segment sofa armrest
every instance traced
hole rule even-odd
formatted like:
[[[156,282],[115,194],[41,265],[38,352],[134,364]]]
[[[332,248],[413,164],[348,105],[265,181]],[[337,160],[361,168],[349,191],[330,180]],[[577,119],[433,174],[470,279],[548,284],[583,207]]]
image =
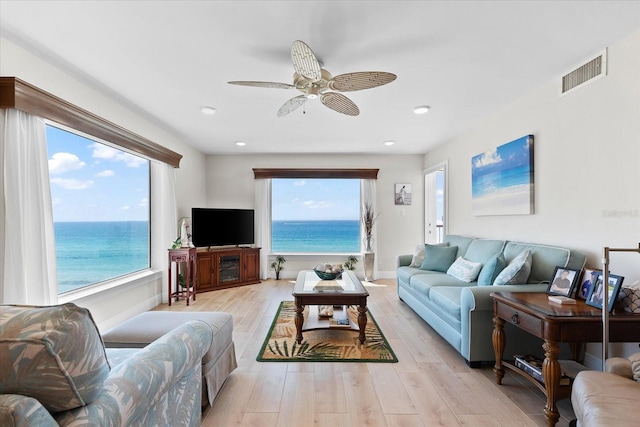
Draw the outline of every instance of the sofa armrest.
[[[8,427],[10,426],[23,427],[33,426],[52,427],[58,427],[57,423],[51,415],[37,399],[26,396],[14,394],[0,394],[0,425]]]
[[[190,321],[169,332],[139,351],[112,369],[98,398],[88,405],[56,415],[56,419],[62,426],[71,423],[82,425],[90,425],[100,419],[100,425],[131,425],[160,424],[171,425],[171,422],[149,419],[151,409],[162,403],[170,393],[172,397],[171,410],[163,406],[161,416],[171,420],[173,415],[169,412],[181,410],[177,401],[183,397],[194,400],[196,409],[199,408],[201,393],[201,366],[203,357],[210,347],[213,336],[212,328],[204,321]],[[193,396],[184,396],[186,388],[195,386],[197,390],[188,389]]]
[[[526,285],[513,285],[491,286],[471,286],[463,289],[461,297],[461,304],[462,312],[477,310],[488,310],[493,311],[493,298],[491,298],[490,294],[496,292],[546,292],[548,285],[546,284],[530,284]]]
[[[400,255],[396,257],[396,260],[397,268],[404,266],[409,266],[412,260],[413,256],[412,254],[403,254],[405,255]]]
[[[630,379],[633,379],[632,367],[632,363],[629,359],[620,357],[613,357],[606,360],[605,365],[605,371],[611,373]]]

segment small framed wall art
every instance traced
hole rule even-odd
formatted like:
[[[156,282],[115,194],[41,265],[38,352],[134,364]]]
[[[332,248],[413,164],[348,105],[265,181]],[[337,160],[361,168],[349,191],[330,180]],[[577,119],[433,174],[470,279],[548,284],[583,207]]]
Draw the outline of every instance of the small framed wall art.
[[[395,184],[395,205],[411,205],[412,197],[411,184],[402,183],[400,184]]]

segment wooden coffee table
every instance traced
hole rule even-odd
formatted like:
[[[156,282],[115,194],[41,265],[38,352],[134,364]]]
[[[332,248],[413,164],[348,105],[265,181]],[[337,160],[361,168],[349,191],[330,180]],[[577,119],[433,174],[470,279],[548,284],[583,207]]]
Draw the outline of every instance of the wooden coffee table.
[[[358,315],[359,340],[362,345],[365,341],[365,328],[367,323],[366,304],[369,294],[353,271],[348,270],[342,273],[342,278],[335,280],[322,280],[311,270],[304,270],[299,272],[295,286],[292,294],[294,298],[296,315],[295,322],[297,334],[296,339],[299,345],[302,341],[302,336],[304,320],[303,312],[306,305],[357,305]]]

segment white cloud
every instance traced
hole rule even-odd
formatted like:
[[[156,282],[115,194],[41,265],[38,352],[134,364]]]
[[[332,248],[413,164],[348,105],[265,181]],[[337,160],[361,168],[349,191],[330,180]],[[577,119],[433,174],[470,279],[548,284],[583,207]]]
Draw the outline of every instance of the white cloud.
[[[310,209],[318,209],[331,208],[333,205],[333,203],[326,201],[322,201],[309,200],[307,201],[301,202],[303,206]]]
[[[298,180],[300,181],[296,181],[292,184],[295,186],[302,186],[306,185],[306,181],[304,180]]]
[[[82,168],[87,164],[81,160],[75,155],[70,153],[60,152],[52,155],[52,158],[48,160],[49,172],[52,174],[58,174],[73,170],[77,170]]]
[[[93,186],[94,182],[90,180],[86,181],[82,181],[74,179],[53,178],[49,181],[61,187],[68,190],[81,190],[89,188]]]
[[[97,177],[109,177],[115,175],[115,172],[112,170],[108,169],[100,172],[95,175]]]
[[[149,202],[150,201],[146,198],[144,198],[140,200],[139,205],[140,206],[144,207],[148,206]]]
[[[110,147],[99,143],[95,143],[90,146],[93,148],[92,157],[95,158],[110,161],[122,162],[129,167],[139,167],[147,161],[141,158]]]
[[[123,206],[119,209],[125,211],[130,209],[130,206],[126,205]]]
[[[475,160],[474,167],[478,168],[501,162],[502,160],[499,154],[495,148],[493,151],[489,151],[482,154],[479,158]]]

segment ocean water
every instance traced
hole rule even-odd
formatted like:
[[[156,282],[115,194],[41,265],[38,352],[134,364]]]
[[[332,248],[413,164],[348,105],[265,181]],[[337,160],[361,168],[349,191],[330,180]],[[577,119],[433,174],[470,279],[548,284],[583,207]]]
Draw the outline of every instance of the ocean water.
[[[499,169],[480,175],[474,175],[472,183],[472,193],[473,197],[479,197],[501,191],[506,190],[510,187],[522,186],[530,183],[531,175],[531,168],[528,164],[507,169]]]
[[[292,252],[360,253],[360,222],[356,220],[314,221],[290,221],[272,221],[272,253]]]
[[[148,268],[150,264],[149,222],[145,221],[119,221],[117,222],[58,222],[54,223],[57,263],[58,293],[62,293],[119,276]]]

